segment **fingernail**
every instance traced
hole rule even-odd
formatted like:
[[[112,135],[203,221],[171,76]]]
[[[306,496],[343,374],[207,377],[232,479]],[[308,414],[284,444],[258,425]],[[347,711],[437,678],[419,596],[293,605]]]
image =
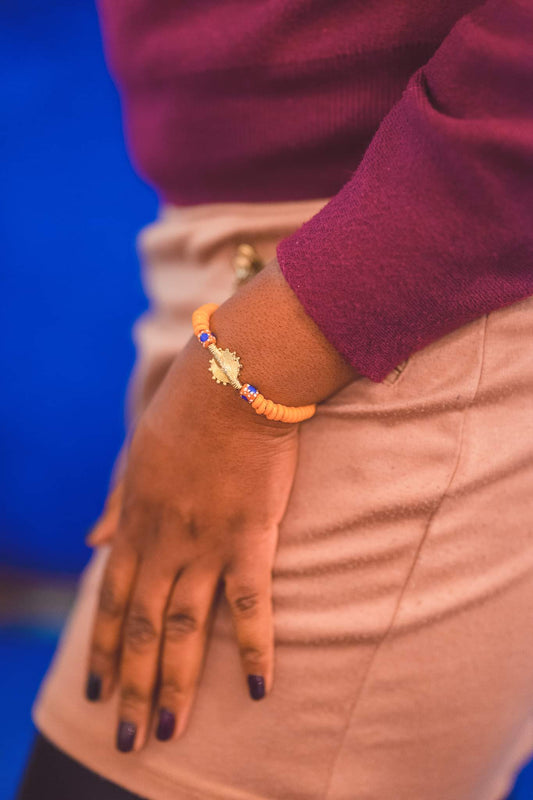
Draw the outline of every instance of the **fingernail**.
[[[263,676],[257,675],[248,675],[248,682],[249,690],[251,698],[255,700],[259,700],[263,698],[265,694],[265,687],[264,680]]]
[[[122,752],[130,752],[133,748],[137,727],[134,723],[121,720],[118,727],[116,743],[117,749]]]
[[[102,684],[101,677],[96,674],[91,672],[89,674],[86,686],[86,698],[91,701],[96,701],[100,699]]]
[[[158,725],[156,733],[156,738],[162,741],[169,740],[173,735],[175,727],[175,714],[168,709],[162,708],[159,713]]]

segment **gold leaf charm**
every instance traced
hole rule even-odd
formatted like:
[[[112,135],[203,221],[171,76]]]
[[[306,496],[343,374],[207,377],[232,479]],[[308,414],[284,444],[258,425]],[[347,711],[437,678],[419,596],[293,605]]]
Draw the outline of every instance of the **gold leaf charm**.
[[[235,352],[232,352],[228,349],[222,350],[218,348],[216,354],[210,361],[209,369],[217,383],[228,384],[234,384],[238,382],[238,376],[242,365],[239,358]]]

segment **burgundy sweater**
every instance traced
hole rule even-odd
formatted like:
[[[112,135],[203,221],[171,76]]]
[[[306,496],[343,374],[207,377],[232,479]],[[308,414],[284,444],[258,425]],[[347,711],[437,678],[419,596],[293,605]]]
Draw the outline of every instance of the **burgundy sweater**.
[[[194,0],[99,0],[107,56],[122,95],[126,133],[134,163],[166,203],[187,204],[333,197],[317,215],[278,245],[277,254],[284,277],[324,334],[359,372],[377,382],[406,357],[448,332],[484,314],[533,294],[533,0],[432,0]]]

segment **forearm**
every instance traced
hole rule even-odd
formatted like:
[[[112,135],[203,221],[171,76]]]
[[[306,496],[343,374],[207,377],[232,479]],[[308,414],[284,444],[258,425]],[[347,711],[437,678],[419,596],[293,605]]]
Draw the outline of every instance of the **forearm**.
[[[357,374],[323,335],[309,315],[304,310],[296,296],[283,277],[275,258],[255,277],[218,308],[211,317],[211,328],[216,333],[218,346],[237,352],[243,366],[240,379],[256,386],[268,398],[287,405],[302,405],[322,401],[356,378]]]
[[[361,373],[377,383],[417,351],[471,321],[533,294],[533,21],[533,5],[525,0],[486,0],[458,21],[428,62],[413,74],[402,96],[384,118],[349,182],[311,219],[276,247],[281,272],[301,303],[333,345]]]

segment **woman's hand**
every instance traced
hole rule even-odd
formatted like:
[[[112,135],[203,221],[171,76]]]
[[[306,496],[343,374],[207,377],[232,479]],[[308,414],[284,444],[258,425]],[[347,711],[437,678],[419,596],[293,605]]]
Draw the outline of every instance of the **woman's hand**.
[[[180,735],[186,727],[200,673],[214,597],[222,580],[234,620],[237,639],[251,696],[258,700],[273,687],[273,634],[271,600],[271,576],[279,525],[287,505],[296,466],[298,426],[260,418],[230,387],[216,385],[208,371],[208,353],[191,337],[138,422],[128,452],[124,479],[110,497],[103,515],[86,541],[92,546],[111,541],[111,549],[102,584],[90,655],[87,695],[90,699],[107,698],[118,681],[120,694],[117,746],[124,751],[141,748],[147,736],[154,699],[158,710],[157,735],[161,740]],[[258,386],[265,396],[289,405],[305,405],[325,399],[358,376],[320,332],[285,281],[275,259],[215,311],[210,322],[221,346],[236,350],[244,366],[243,378]]]
[[[260,418],[229,386],[216,385],[208,370],[209,356],[193,338],[176,361],[136,427],[129,450],[123,484],[118,485],[88,542],[95,545],[111,538],[111,550],[103,578],[90,652],[88,692],[90,699],[107,698],[118,681],[120,694],[117,745],[123,751],[141,748],[148,734],[153,703],[157,709],[157,738],[168,739],[184,732],[200,675],[214,599],[221,579],[231,611],[244,671],[252,698],[259,699],[271,689],[273,678],[273,627],[271,601],[271,574],[280,523],[287,504],[296,465],[297,426]]]

